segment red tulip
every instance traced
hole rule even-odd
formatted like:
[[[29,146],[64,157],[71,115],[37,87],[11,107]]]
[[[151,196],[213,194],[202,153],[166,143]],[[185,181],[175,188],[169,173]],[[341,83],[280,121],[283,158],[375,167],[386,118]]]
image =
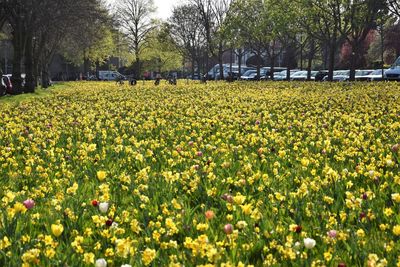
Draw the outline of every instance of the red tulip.
[[[301,233],[302,229],[302,226],[301,225],[297,225],[294,230],[295,230],[296,233]]]
[[[106,222],[106,225],[110,227],[112,225],[113,221],[112,219],[108,219]]]

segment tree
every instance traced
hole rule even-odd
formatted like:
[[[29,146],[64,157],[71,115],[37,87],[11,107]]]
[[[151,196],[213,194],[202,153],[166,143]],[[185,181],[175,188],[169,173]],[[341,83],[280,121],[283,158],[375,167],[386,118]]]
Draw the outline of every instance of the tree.
[[[72,31],[78,29],[83,31],[92,25],[95,20],[101,18],[106,12],[102,6],[101,0],[83,0],[79,1],[51,0],[0,0],[0,7],[12,29],[12,41],[14,50],[13,67],[13,83],[16,94],[22,92],[21,66],[23,58],[25,64],[26,80],[24,92],[33,92],[36,85],[35,77],[42,73],[43,86],[49,84],[45,80],[47,69],[53,55],[67,35]],[[85,20],[93,23],[83,23]]]
[[[222,61],[223,54],[226,50],[227,39],[222,28],[231,5],[232,0],[220,0],[216,1],[212,0],[188,0],[192,5],[196,7],[204,32],[208,52],[215,58],[216,58],[219,64],[220,79],[224,79],[224,75],[223,60]]]
[[[136,71],[136,77],[139,78],[141,73],[141,61],[140,56],[142,51],[149,45],[148,40],[148,36],[150,32],[154,29],[155,25],[153,20],[151,17],[155,11],[154,5],[152,0],[118,0],[117,2],[116,15],[119,25],[131,43],[131,48],[135,55]]]
[[[392,14],[396,16],[400,19],[400,2],[397,0],[387,0],[387,3],[386,3],[389,10]]]
[[[197,73],[200,77],[201,66],[205,66],[202,61],[206,44],[205,39],[204,28],[199,26],[201,23],[201,19],[198,14],[196,6],[190,4],[187,4],[173,8],[172,16],[168,19],[169,32],[176,45],[177,49],[183,57],[191,61],[191,75],[195,75],[195,71],[197,68]],[[207,71],[204,68],[203,71]]]
[[[323,1],[315,0],[301,0],[298,2],[299,6],[299,14],[302,14],[298,22],[305,28],[309,38],[316,39],[325,45],[328,51],[328,80],[332,81],[335,64],[335,57],[338,45],[342,42],[340,37],[339,28],[341,25],[341,11],[340,0]]]
[[[245,53],[249,50],[247,41],[246,37],[241,33],[246,31],[247,23],[245,20],[245,14],[243,6],[246,2],[239,0],[232,2],[230,10],[226,17],[224,25],[225,36],[229,41],[228,45],[234,50],[234,52],[238,58],[238,78],[240,78],[242,66],[242,60]]]
[[[66,59],[77,65],[83,64],[84,68],[84,73],[87,74],[90,70],[93,64],[102,64],[108,59],[115,49],[114,36],[109,26],[100,24],[95,27],[88,27],[86,32],[76,31],[72,31],[67,35],[66,40],[62,46],[61,44],[61,50]]]
[[[143,49],[142,56],[143,60],[146,60],[152,62],[151,68],[156,70],[159,72],[163,72],[176,70],[180,68],[182,64],[182,60],[181,56],[177,52],[177,47],[175,43],[172,39],[170,34],[168,25],[160,25],[151,32],[149,34],[149,46]]]
[[[395,23],[391,25],[390,24],[386,26],[386,30],[384,36],[385,36],[384,41],[384,46],[386,50],[391,50],[395,52],[395,54],[396,58],[400,56],[400,23]]]
[[[343,26],[338,28],[340,32],[346,39],[351,48],[350,61],[350,80],[354,80],[355,76],[355,69],[360,66],[358,63],[364,55],[367,49],[363,49],[363,45],[371,30],[376,27],[376,20],[378,17],[379,13],[384,11],[385,3],[379,0],[343,0],[341,8],[343,11],[341,21]]]
[[[359,55],[356,59],[356,61],[355,65],[358,66],[364,66],[367,64],[367,60],[366,56],[371,45],[377,37],[377,31],[373,30],[370,30],[370,31],[365,39],[360,45],[358,49],[359,51]],[[351,44],[347,41],[342,45],[340,53],[340,66],[343,68],[350,68],[352,64],[353,50]]]
[[[263,0],[263,14],[265,38],[267,38],[266,47],[266,53],[270,60],[270,67],[271,79],[274,79],[274,67],[278,56],[282,54],[284,48],[290,45],[293,36],[296,36],[298,29],[296,26],[295,21],[298,11],[294,8],[297,6],[292,5],[291,1],[285,0]]]
[[[110,28],[112,27],[109,15],[104,2],[100,0],[82,0],[78,2],[56,0],[52,2],[48,0],[48,2],[42,11],[41,21],[36,28],[35,35],[37,40],[40,40],[35,48],[36,61],[42,77],[42,86],[46,88],[49,84],[49,73],[48,68],[55,53],[60,53],[66,56],[68,59],[77,64],[84,62],[84,71],[87,72],[91,61],[100,61],[109,56],[113,44],[110,40]]]

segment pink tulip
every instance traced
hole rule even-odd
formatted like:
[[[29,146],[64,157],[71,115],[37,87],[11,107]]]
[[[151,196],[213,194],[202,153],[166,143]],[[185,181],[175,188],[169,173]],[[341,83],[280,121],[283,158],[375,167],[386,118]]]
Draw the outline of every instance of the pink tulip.
[[[228,235],[233,233],[233,228],[232,224],[226,224],[224,227],[224,232]]]
[[[28,210],[33,208],[35,205],[35,204],[34,200],[30,199],[26,199],[28,200],[23,201],[23,204]]]
[[[331,230],[327,232],[327,235],[332,238],[336,238],[337,234],[337,231],[335,230]]]

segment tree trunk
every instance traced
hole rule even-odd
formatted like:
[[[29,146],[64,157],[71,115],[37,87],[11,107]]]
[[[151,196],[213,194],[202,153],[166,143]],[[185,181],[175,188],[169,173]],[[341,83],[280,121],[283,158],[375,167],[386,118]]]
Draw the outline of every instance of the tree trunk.
[[[31,32],[27,32],[26,38],[25,53],[25,75],[26,73],[25,81],[25,85],[24,92],[33,93],[34,93],[36,84],[35,82],[33,66],[33,48],[32,43],[33,39],[32,34]]]
[[[196,60],[197,66],[197,74],[200,80],[202,79],[201,74],[201,59],[197,58]]]
[[[275,60],[275,56],[274,54],[271,58],[271,63],[270,72],[271,80],[274,80],[274,72]]]
[[[23,52],[24,47],[22,37],[23,35],[22,24],[21,22],[17,22],[17,26],[16,24],[14,31],[13,29],[13,37],[12,41],[14,50],[13,60],[13,64],[12,79],[13,89],[12,93],[14,94],[18,94],[22,93],[22,87],[21,68],[21,64]]]
[[[354,81],[355,79],[355,74],[356,62],[358,55],[358,48],[357,43],[358,42],[354,41],[351,46],[352,50],[350,58],[350,72],[349,81]]]
[[[313,39],[310,39],[310,49],[308,55],[307,72],[307,80],[310,81],[311,79],[311,74],[312,62],[314,57],[315,51],[315,43]]]
[[[88,78],[89,74],[88,76],[90,70],[90,66],[91,64],[89,59],[85,54],[84,56],[84,75],[87,76],[86,78]]]
[[[49,63],[48,65],[47,62],[43,62],[41,76],[42,84],[42,88],[48,88],[50,84],[49,74],[48,67]]]
[[[331,41],[329,49],[329,57],[328,74],[328,81],[332,81],[333,79],[333,74],[335,63],[336,44],[336,38]]]
[[[225,77],[224,76],[223,58],[223,48],[221,43],[220,42],[218,49],[218,60],[220,72],[220,80],[224,80]]]
[[[273,41],[273,46],[271,50],[271,63],[270,72],[271,80],[274,80],[274,74],[275,58],[275,41]]]
[[[195,60],[194,56],[192,56],[191,61],[191,73],[192,79],[194,77],[195,71]]]
[[[222,56],[219,56],[218,59],[219,68],[219,72],[220,76],[219,75],[219,80],[224,80],[224,67],[222,62],[223,62],[222,60]]]
[[[261,56],[260,54],[262,53],[258,53],[256,54],[258,58],[257,61],[256,72],[257,70],[257,77],[260,77],[261,61]]]
[[[136,64],[136,79],[140,79],[141,69],[140,63],[141,65],[139,53],[138,51],[135,52]]]
[[[241,75],[242,55],[242,50],[243,49],[239,48],[238,53],[238,78],[239,80]]]
[[[49,67],[53,59],[55,51],[50,51],[52,52],[44,53],[43,52],[41,63],[41,73],[42,87],[45,88],[49,87],[51,85],[50,82],[50,78]]]
[[[208,72],[209,70],[209,61],[208,54],[207,50],[205,51],[204,52],[204,57],[203,55],[204,62],[203,67],[203,71],[207,78],[208,80],[209,78]]]

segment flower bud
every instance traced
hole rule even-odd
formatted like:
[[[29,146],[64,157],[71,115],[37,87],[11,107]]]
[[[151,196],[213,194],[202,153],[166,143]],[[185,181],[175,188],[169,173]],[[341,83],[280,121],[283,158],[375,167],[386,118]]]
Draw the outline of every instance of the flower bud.
[[[106,261],[104,258],[99,258],[101,259],[97,259],[95,263],[95,267],[105,267],[107,266],[107,262]]]
[[[224,227],[224,232],[228,235],[233,233],[233,228],[232,224],[226,224]]]
[[[28,200],[23,201],[23,204],[28,210],[33,208],[35,205],[35,204],[34,200],[30,199],[26,199]]]
[[[108,202],[102,202],[99,204],[99,208],[100,212],[105,213],[107,213],[109,205]]]
[[[316,244],[316,241],[314,239],[310,238],[306,238],[302,241],[304,242],[304,246],[308,249],[312,249]]]

